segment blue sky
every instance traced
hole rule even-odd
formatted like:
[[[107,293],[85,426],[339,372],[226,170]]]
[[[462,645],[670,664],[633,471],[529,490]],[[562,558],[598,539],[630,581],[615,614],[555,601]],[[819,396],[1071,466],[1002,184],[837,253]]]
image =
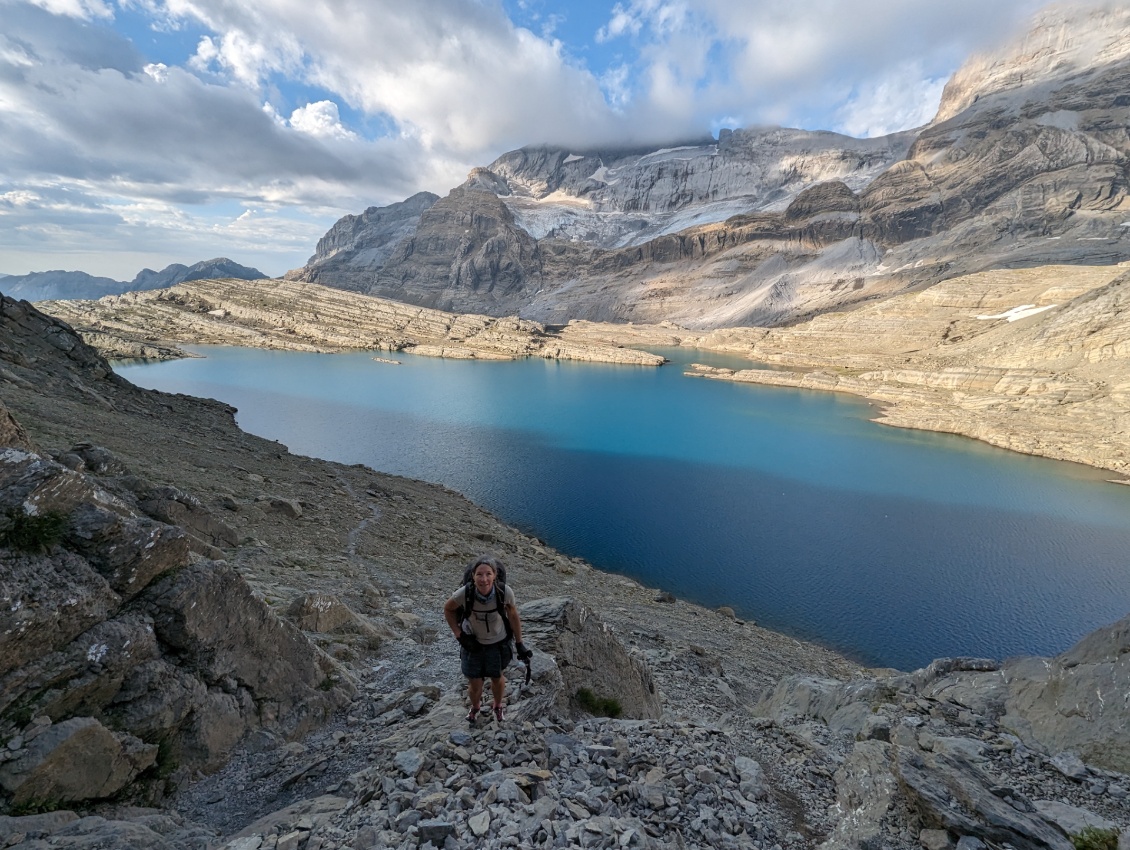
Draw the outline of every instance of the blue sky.
[[[523,144],[549,143],[578,148],[628,143],[657,145],[716,133],[719,128],[773,124],[873,136],[921,125],[933,117],[945,80],[967,56],[1018,34],[1042,4],[1039,0],[621,0],[617,2],[546,0],[0,0],[0,273],[16,274],[62,268],[130,280],[141,268],[226,256],[274,276],[305,263],[322,233],[339,217],[427,190],[443,195],[475,167]]]

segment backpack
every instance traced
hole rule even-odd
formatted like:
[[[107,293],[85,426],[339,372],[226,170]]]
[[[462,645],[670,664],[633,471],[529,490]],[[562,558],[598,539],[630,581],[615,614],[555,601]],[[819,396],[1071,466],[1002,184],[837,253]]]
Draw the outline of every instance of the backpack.
[[[494,584],[495,594],[495,610],[485,612],[499,614],[503,622],[506,634],[505,642],[513,642],[513,630],[509,619],[502,610],[506,592],[506,568],[496,560],[491,565],[496,567],[496,575]],[[481,559],[476,559],[464,570],[463,583],[465,590],[464,603],[456,611],[456,619],[461,622],[473,611],[475,593],[473,576],[475,568],[482,563]]]

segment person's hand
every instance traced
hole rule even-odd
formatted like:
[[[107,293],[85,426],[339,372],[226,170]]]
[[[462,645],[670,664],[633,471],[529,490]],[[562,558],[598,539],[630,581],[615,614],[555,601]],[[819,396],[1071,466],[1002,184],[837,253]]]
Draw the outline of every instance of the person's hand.
[[[462,633],[456,636],[456,638],[462,648],[470,652],[477,651],[480,647],[479,641],[475,637],[474,635]]]
[[[529,661],[532,657],[532,651],[526,647],[524,643],[519,640],[516,644],[516,649],[519,660],[524,662]]]

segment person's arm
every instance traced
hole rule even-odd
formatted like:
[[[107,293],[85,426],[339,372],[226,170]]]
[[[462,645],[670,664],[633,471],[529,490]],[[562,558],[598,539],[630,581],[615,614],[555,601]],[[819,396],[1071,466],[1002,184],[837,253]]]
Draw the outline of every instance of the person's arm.
[[[453,597],[446,602],[443,609],[445,619],[452,631],[454,638],[459,639],[462,634],[461,625],[457,622],[456,614],[460,606],[459,600]]]
[[[508,603],[505,608],[506,615],[511,627],[514,638],[517,644],[522,644],[522,626],[516,605],[512,603]]]
[[[505,610],[515,641],[515,649],[520,660],[528,664],[533,654],[524,644],[522,637],[522,626],[515,599],[509,589],[507,595],[508,599]]]

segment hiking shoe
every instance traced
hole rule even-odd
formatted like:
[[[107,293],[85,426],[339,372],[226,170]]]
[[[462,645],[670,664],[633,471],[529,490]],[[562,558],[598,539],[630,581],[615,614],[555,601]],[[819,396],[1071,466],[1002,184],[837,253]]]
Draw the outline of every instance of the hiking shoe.
[[[495,704],[493,708],[494,715],[496,720],[501,723],[504,719],[504,706],[500,704]]]
[[[466,720],[470,723],[474,723],[479,713],[480,709],[478,706],[472,706],[466,716]]]

